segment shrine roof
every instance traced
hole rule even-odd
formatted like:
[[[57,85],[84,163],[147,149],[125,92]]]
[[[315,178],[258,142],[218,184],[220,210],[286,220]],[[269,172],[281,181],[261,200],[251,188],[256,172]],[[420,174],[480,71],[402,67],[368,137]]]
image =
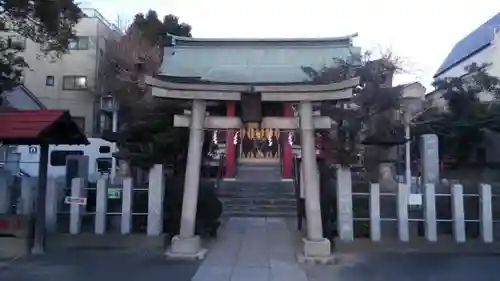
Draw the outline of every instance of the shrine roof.
[[[20,145],[31,145],[44,143],[51,144],[88,144],[88,140],[73,120],[68,111],[56,110],[9,110],[11,111],[0,112],[0,138],[0,142],[5,144]]]
[[[353,46],[352,40],[356,35],[328,38],[293,38],[271,39],[224,39],[202,38],[190,38],[173,36],[173,46],[165,48],[163,62],[158,75],[170,80],[187,83],[207,83],[205,82],[236,84],[299,84],[310,80],[309,76],[303,71],[301,67],[308,67],[319,70],[325,67],[333,67],[338,59],[356,63],[360,58],[360,48]]]
[[[198,38],[177,36],[169,34],[173,39],[176,46],[195,45],[199,46],[220,45],[242,45],[246,46],[254,44],[271,46],[282,45],[309,45],[320,44],[343,43],[350,44],[351,40],[357,36],[357,34],[353,34],[345,36],[331,37],[303,38]]]

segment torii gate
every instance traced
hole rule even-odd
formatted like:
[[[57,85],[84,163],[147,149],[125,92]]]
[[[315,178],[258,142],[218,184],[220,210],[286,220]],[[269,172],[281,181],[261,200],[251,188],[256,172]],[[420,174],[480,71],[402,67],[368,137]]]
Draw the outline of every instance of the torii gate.
[[[190,127],[190,132],[186,173],[183,199],[180,234],[172,239],[171,248],[166,252],[167,257],[180,258],[203,258],[207,251],[201,247],[201,239],[194,234],[197,205],[203,137],[203,129],[237,129],[242,127],[242,123],[239,117],[226,117],[206,116],[206,101],[240,101],[243,93],[251,93],[260,94],[262,102],[298,103],[299,117],[263,117],[262,126],[272,128],[293,130],[299,129],[301,137],[301,155],[303,166],[305,189],[305,202],[307,221],[307,237],[303,239],[304,245],[303,257],[307,259],[331,259],[330,240],[323,238],[320,204],[319,180],[317,176],[316,150],[315,146],[314,129],[330,129],[334,123],[329,117],[313,116],[313,103],[335,100],[344,100],[352,98],[352,89],[359,84],[359,77],[337,83],[322,85],[270,85],[262,86],[211,84],[195,84],[166,82],[158,78],[146,77],[145,83],[152,87],[153,97],[175,99],[192,100],[192,106],[191,115],[176,115],[174,119],[174,127]]]

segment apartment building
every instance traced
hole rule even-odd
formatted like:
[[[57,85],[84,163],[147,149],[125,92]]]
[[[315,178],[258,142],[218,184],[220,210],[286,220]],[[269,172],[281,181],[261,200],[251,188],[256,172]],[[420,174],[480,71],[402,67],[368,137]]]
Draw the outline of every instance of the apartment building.
[[[49,109],[62,109],[69,110],[77,122],[89,137],[99,133],[101,124],[100,119],[101,112],[99,70],[99,66],[105,53],[106,40],[118,39],[122,32],[113,24],[108,21],[96,9],[83,9],[85,16],[75,27],[77,38],[70,43],[69,50],[62,58],[56,58],[49,56],[44,56],[40,50],[40,46],[32,41],[15,34],[9,34],[14,44],[20,44],[24,49],[21,54],[29,65],[24,74],[24,86],[28,89]]]
[[[462,77],[466,75],[465,67],[475,63],[478,65],[489,64],[487,68],[490,75],[500,77],[500,13],[498,13],[458,42],[457,42],[436,72],[433,77],[435,80],[450,77]],[[435,91],[428,94],[426,98],[431,104],[431,105],[446,110],[446,102],[442,97],[442,93]],[[482,93],[479,97],[482,101],[487,102],[492,100],[493,96],[488,93]]]

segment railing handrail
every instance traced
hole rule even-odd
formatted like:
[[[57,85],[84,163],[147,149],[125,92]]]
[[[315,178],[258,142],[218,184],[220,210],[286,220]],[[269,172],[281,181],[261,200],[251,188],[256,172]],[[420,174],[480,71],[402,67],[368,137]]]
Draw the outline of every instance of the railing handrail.
[[[110,29],[121,33],[122,35],[123,31],[115,24],[114,24],[104,17],[97,9],[93,8],[81,8],[81,9],[87,17],[94,18],[98,19],[100,21]]]

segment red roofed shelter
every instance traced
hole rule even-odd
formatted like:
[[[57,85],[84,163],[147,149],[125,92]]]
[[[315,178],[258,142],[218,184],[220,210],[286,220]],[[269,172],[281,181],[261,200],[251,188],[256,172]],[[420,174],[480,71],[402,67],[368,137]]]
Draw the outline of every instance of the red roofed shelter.
[[[45,209],[46,191],[47,175],[49,156],[49,145],[69,144],[78,145],[85,144],[89,144],[88,140],[77,124],[73,120],[68,111],[56,110],[24,110],[22,111],[11,110],[0,112],[0,143],[11,145],[40,145],[38,190],[37,195],[34,242],[32,252],[35,253],[43,253],[44,249],[45,231]]]

